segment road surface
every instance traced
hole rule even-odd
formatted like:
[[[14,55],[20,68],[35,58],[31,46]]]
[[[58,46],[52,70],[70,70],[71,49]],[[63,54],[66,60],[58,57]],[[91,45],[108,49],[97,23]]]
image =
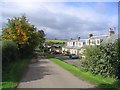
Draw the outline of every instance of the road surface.
[[[54,57],[59,59],[63,61],[73,65],[79,68],[81,67],[81,64],[80,59],[70,59],[69,56],[65,56],[62,54],[54,54]]]
[[[31,63],[29,66],[28,70],[23,77],[20,83],[19,83],[17,88],[93,88],[96,86],[89,84],[89,83],[78,78],[66,70],[54,63],[48,59],[41,59],[36,63]]]

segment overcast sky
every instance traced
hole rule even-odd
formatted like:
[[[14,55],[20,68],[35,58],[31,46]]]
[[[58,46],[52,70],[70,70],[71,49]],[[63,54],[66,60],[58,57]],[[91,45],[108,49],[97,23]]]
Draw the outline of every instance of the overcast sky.
[[[117,2],[43,2],[45,3],[39,2],[29,2],[25,0],[21,2],[17,2],[17,0],[13,2],[3,2],[2,5],[2,23],[4,27],[7,22],[8,17],[9,18],[21,16],[22,14],[26,14],[32,24],[37,25],[35,26],[39,29],[43,29],[45,32],[47,38],[55,38],[62,39],[77,38],[77,36],[80,36],[82,38],[86,38],[88,37],[88,33],[93,33],[94,35],[98,35],[107,34],[110,27],[117,27],[118,23],[118,6]]]

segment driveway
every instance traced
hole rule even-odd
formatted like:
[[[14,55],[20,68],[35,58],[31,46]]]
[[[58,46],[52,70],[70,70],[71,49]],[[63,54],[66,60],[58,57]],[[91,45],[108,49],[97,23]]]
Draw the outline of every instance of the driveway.
[[[69,72],[65,70],[59,66],[48,59],[46,59],[42,58],[44,59],[39,59],[39,61],[35,63],[31,63],[29,66],[28,70],[23,77],[17,88],[19,90],[18,88],[91,88],[95,87],[95,86],[89,83],[78,78]]]
[[[63,60],[63,61],[73,65],[79,67],[81,67],[81,64],[80,59],[70,59],[69,56],[65,56],[62,54],[54,54],[53,56],[61,60]]]

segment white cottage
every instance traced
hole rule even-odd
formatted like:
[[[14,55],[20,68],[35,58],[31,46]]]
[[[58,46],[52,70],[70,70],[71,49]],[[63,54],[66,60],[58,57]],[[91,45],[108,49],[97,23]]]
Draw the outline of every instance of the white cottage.
[[[89,33],[88,39],[82,39],[79,37],[78,36],[77,40],[72,40],[72,39],[67,41],[67,42],[62,48],[62,53],[67,52],[71,53],[69,54],[74,54],[78,55],[82,54],[85,49],[83,47],[87,46],[88,45],[99,45],[103,43],[104,42],[105,44],[105,40],[107,43],[108,39],[110,41],[111,40],[115,41],[117,38],[115,35],[114,29],[110,28],[109,31],[109,33],[107,35],[93,36],[93,34]],[[114,40],[113,38],[114,36]]]

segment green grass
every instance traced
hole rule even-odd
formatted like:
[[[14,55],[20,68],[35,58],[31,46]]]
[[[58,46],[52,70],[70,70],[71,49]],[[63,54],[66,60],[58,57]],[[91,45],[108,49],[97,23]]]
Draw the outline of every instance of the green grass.
[[[45,41],[47,42],[51,42],[58,43],[56,42],[60,43],[67,42],[66,40],[55,40],[49,39]]]
[[[51,60],[55,63],[59,65],[70,72],[82,79],[83,79],[93,84],[94,84],[99,87],[108,88],[110,89],[111,87],[111,90],[119,90],[120,89],[120,85],[119,87],[118,83],[114,83],[117,82],[116,79],[110,78],[108,77],[104,78],[99,75],[93,76],[95,75],[93,75],[89,72],[85,72],[85,71],[70,64],[64,62],[58,59],[54,58],[50,58],[50,60]]]
[[[2,79],[3,77],[2,86],[3,89],[1,90],[6,90],[6,88],[9,88],[9,90],[14,90],[14,89],[17,85],[21,78],[25,68],[26,68],[29,63],[30,59],[34,56],[29,56],[23,59],[21,59],[13,63],[10,63],[5,70],[4,72],[3,70],[3,75]]]

